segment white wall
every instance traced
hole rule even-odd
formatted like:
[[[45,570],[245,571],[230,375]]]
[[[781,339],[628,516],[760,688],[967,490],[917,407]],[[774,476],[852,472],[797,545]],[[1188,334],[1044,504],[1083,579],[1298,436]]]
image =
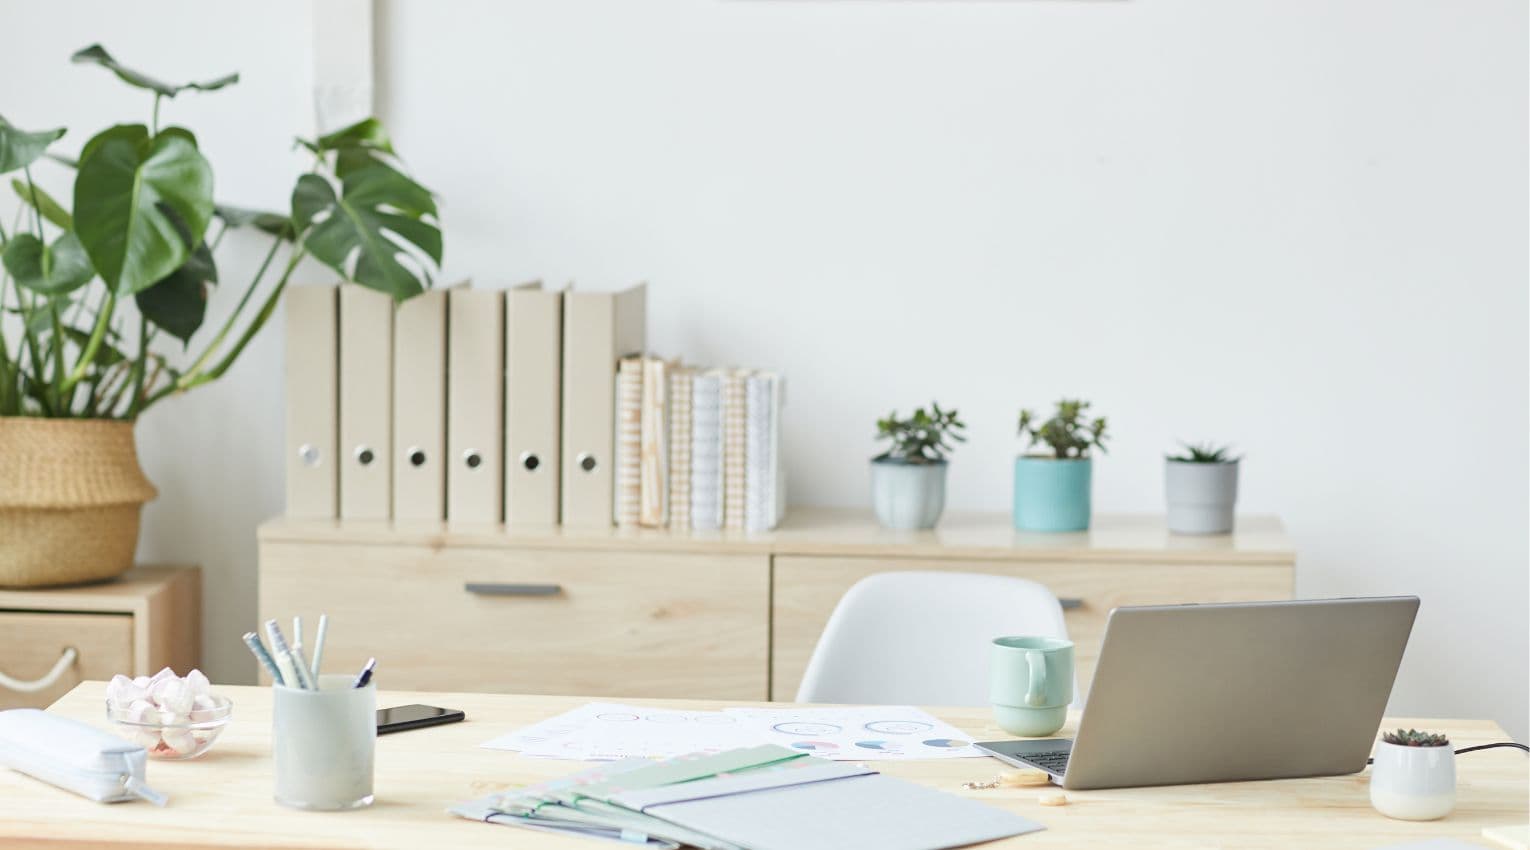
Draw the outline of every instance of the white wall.
[[[1136,0],[1117,2],[788,2],[784,0],[552,0],[437,4],[410,0],[379,5],[379,103],[409,164],[445,201],[448,273],[496,286],[536,277],[601,289],[650,280],[650,337],[658,350],[702,362],[775,366],[790,375],[789,470],[794,502],[862,505],[874,416],[935,398],[963,410],[973,439],[954,457],[952,507],[1007,510],[1015,409],[1081,394],[1110,416],[1117,437],[1096,471],[1099,510],[1159,510],[1159,456],[1177,437],[1233,440],[1247,452],[1243,508],[1284,515],[1300,547],[1300,595],[1419,593],[1425,601],[1391,709],[1401,713],[1492,717],[1526,739],[1530,372],[1527,368],[1527,9],[1519,2]],[[25,127],[58,118],[81,127],[116,118],[126,102],[97,71],[61,65],[70,50],[94,39],[171,77],[240,68],[247,76],[219,113],[184,113],[214,153],[222,197],[278,206],[294,171],[277,153],[308,117],[302,14],[195,6],[205,45],[139,22],[134,11],[105,2],[45,10],[5,1],[8,29],[31,34],[0,54],[0,111]],[[140,428],[146,466],[164,494],[150,510],[143,554],[204,562],[208,575],[208,666],[218,678],[252,675],[236,636],[254,619],[254,524],[280,509],[280,328],[271,329],[223,383],[158,410]],[[156,0],[154,10],[194,8]]]

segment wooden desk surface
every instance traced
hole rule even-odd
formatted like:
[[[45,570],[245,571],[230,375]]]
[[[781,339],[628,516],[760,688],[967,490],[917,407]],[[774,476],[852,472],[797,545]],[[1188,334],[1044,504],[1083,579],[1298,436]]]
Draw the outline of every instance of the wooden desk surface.
[[[270,690],[256,687],[221,687],[235,703],[233,719],[213,749],[199,761],[150,763],[150,784],[172,798],[163,810],[144,803],[96,804],[11,771],[0,770],[0,846],[25,848],[122,847],[445,848],[514,847],[520,850],[590,850],[619,846],[458,819],[444,813],[448,805],[505,787],[563,775],[582,768],[579,763],[528,759],[512,753],[477,748],[486,739],[583,704],[584,698],[567,697],[395,692],[379,694],[380,706],[419,702],[465,709],[467,722],[379,738],[376,765],[376,803],[365,811],[315,814],[285,809],[272,802],[273,778],[269,754]],[[1067,792],[1071,804],[1056,809],[1038,805],[1038,789],[958,790],[963,781],[990,778],[1004,766],[992,758],[878,763],[881,771],[1003,807],[1046,824],[1047,831],[989,844],[985,848],[1354,848],[1362,850],[1447,836],[1488,846],[1480,837],[1483,827],[1522,824],[1530,817],[1530,760],[1517,750],[1497,749],[1460,757],[1457,809],[1442,822],[1410,823],[1387,819],[1369,808],[1366,775],[1198,786]],[[1503,730],[1489,721],[1387,720],[1388,724],[1445,730],[1458,746],[1507,739]],[[50,709],[105,729],[102,682],[84,682]],[[936,714],[984,740],[1003,737],[984,709],[935,709]],[[635,703],[700,709],[742,704],[633,699]]]

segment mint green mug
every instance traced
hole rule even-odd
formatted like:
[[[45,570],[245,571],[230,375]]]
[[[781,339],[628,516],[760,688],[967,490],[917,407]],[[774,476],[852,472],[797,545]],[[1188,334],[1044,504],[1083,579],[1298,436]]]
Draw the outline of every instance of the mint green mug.
[[[993,639],[990,673],[990,697],[996,722],[1008,733],[1023,737],[1043,737],[1053,734],[1064,725],[1068,706],[1073,698],[1074,664],[1074,644],[1068,640],[1048,637],[1010,636]]]

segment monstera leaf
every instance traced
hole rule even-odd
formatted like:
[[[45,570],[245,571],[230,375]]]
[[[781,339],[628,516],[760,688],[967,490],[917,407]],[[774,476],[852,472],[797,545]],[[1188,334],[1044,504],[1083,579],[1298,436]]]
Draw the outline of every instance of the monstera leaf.
[[[41,156],[49,145],[65,134],[65,128],[34,132],[21,131],[0,116],[0,174],[25,168]]]
[[[237,82],[240,75],[233,73],[207,82],[194,82],[178,85],[163,82],[141,72],[122,66],[98,43],[77,51],[70,60],[78,64],[95,64],[111,70],[121,80],[136,87],[153,91],[161,95],[173,98],[179,93],[186,90],[213,91]]]
[[[231,228],[238,228],[250,226],[277,238],[290,240],[292,236],[292,227],[290,219],[283,214],[222,204],[217,204],[214,208],[214,215]]]
[[[43,218],[63,230],[72,230],[74,220],[67,210],[50,195],[35,184],[29,185],[13,177],[11,183],[14,193],[27,205],[36,208]]]
[[[3,264],[17,284],[38,293],[51,296],[64,294],[79,288],[94,277],[94,270],[83,246],[74,232],[66,232],[50,245],[46,245],[37,237],[31,234],[18,234],[7,243],[3,255]]]
[[[304,243],[309,253],[351,281],[388,294],[401,301],[421,292],[431,281],[418,254],[423,254],[439,267],[442,254],[441,230],[427,219],[437,212],[429,191],[391,167],[380,163],[347,171],[341,178],[341,192],[337,195],[331,182],[318,174],[302,175],[292,197],[293,219],[300,232],[306,232]]]
[[[217,282],[217,272],[213,257],[206,243],[201,242],[182,266],[160,281],[136,294],[135,301],[143,317],[185,345],[204,322],[208,298],[208,285]]]
[[[75,228],[98,274],[121,296],[145,290],[181,267],[202,238],[213,212],[211,167],[199,152],[191,132],[171,127],[152,137],[143,125],[119,125],[102,132],[86,143],[74,189]]]

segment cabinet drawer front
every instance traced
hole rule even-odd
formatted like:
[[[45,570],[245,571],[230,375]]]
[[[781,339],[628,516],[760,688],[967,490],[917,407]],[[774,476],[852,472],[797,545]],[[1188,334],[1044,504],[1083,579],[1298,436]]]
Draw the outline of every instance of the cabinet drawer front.
[[[311,625],[321,611],[329,615],[330,626],[323,661],[327,672],[359,669],[369,656],[378,658],[377,681],[388,689],[739,699],[765,699],[768,679],[769,562],[767,557],[613,552],[266,543],[261,549],[260,606],[262,619],[274,617],[285,623],[298,613]]]
[[[41,691],[28,693],[13,691],[0,685],[0,709],[23,707],[46,707],[83,680],[106,680],[118,673],[133,675],[133,622],[130,614],[101,614],[0,611],[0,671],[16,680],[33,681],[48,675],[68,646],[77,650],[77,658],[52,685]]]
[[[774,560],[772,699],[793,700],[817,640],[842,595],[857,581],[875,573],[910,570],[987,573],[1025,578],[1044,584],[1063,602],[1065,622],[1076,647],[1076,662],[1079,685],[1087,693],[1110,609],[1126,605],[1290,599],[1294,574],[1290,566],[1172,565],[917,560],[913,559],[791,557],[781,556]]]

